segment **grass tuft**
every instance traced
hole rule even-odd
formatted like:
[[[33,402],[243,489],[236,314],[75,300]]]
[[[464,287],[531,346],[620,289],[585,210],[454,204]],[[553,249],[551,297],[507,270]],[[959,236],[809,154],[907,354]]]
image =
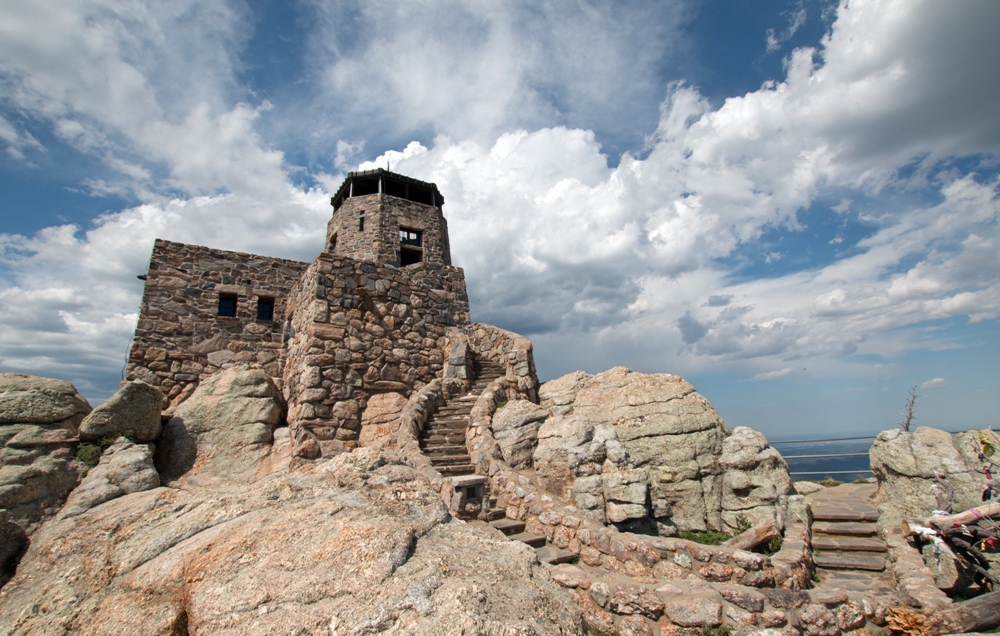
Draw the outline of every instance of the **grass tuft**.
[[[731,538],[727,535],[722,533],[710,531],[700,532],[695,532],[683,531],[678,534],[678,538],[701,544],[716,546]]]

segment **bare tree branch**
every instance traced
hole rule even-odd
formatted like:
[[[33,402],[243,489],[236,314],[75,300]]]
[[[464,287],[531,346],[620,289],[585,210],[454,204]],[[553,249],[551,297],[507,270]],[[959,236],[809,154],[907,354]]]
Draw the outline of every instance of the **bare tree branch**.
[[[917,419],[915,415],[917,398],[921,397],[917,392],[917,386],[912,384],[904,409],[901,414],[904,416],[904,421],[897,423],[904,431],[909,432],[913,420]]]

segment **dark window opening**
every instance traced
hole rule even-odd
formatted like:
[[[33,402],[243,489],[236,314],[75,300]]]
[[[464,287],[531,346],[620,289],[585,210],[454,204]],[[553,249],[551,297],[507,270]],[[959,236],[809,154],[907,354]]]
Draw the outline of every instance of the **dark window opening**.
[[[400,236],[400,245],[419,247],[422,245],[422,233],[419,231],[405,229],[401,228],[399,232]]]
[[[473,500],[477,498],[477,486],[470,486],[466,488],[466,496],[467,500]]]
[[[353,183],[353,196],[362,196],[379,193],[379,180],[377,176],[364,179],[355,179]]]
[[[358,229],[359,233],[364,231],[365,220],[364,216],[360,216],[359,219],[358,225]]]
[[[400,260],[401,266],[406,266],[419,263],[422,261],[422,252],[417,250],[403,248],[400,252]]]
[[[431,192],[429,189],[425,189],[410,185],[409,188],[409,194],[408,199],[415,202],[427,205],[432,205],[434,204]]]
[[[383,183],[383,191],[385,194],[399,198],[407,198],[407,185],[387,178]]]
[[[274,304],[274,298],[259,298],[257,306],[257,320],[265,321],[269,321],[273,320]]]
[[[236,317],[237,301],[237,296],[234,294],[228,294],[224,293],[219,296],[218,316],[223,317]]]
[[[337,236],[335,233],[331,238],[329,246],[329,251],[331,252],[335,252],[336,250],[337,240]]]

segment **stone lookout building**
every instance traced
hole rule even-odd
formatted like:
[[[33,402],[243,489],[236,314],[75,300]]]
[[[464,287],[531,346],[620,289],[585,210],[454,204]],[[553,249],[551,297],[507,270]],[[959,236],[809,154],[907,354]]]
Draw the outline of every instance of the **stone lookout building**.
[[[368,398],[383,391],[409,395],[413,389],[443,375],[447,363],[449,331],[470,329],[470,314],[463,270],[452,265],[446,221],[441,211],[444,200],[436,185],[380,169],[350,173],[331,201],[334,213],[327,227],[325,248],[311,264],[156,239],[149,265],[139,318],[127,366],[127,378],[144,380],[161,388],[174,406],[193,392],[199,381],[228,366],[241,365],[264,369],[284,391],[296,455],[310,459],[355,448]]]

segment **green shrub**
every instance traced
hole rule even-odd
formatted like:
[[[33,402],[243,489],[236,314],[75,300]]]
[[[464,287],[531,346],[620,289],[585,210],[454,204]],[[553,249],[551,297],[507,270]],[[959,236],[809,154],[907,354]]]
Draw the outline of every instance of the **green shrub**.
[[[508,402],[507,400],[502,400],[497,403],[496,410],[499,410],[506,406]]]
[[[116,442],[120,436],[111,434],[103,437],[96,444],[87,442],[81,443],[77,446],[76,458],[89,467],[95,467],[99,462],[100,458],[105,450]],[[122,435],[134,443],[134,430],[128,430]]]
[[[763,546],[763,553],[769,556],[772,556],[780,550],[783,544],[783,537],[779,535],[772,538]]]
[[[727,534],[710,531],[702,532],[691,532],[681,531],[678,536],[679,538],[705,545],[720,545],[730,538]]]
[[[93,467],[97,465],[104,449],[97,445],[90,443],[80,443],[77,449],[76,458],[89,467]]]

